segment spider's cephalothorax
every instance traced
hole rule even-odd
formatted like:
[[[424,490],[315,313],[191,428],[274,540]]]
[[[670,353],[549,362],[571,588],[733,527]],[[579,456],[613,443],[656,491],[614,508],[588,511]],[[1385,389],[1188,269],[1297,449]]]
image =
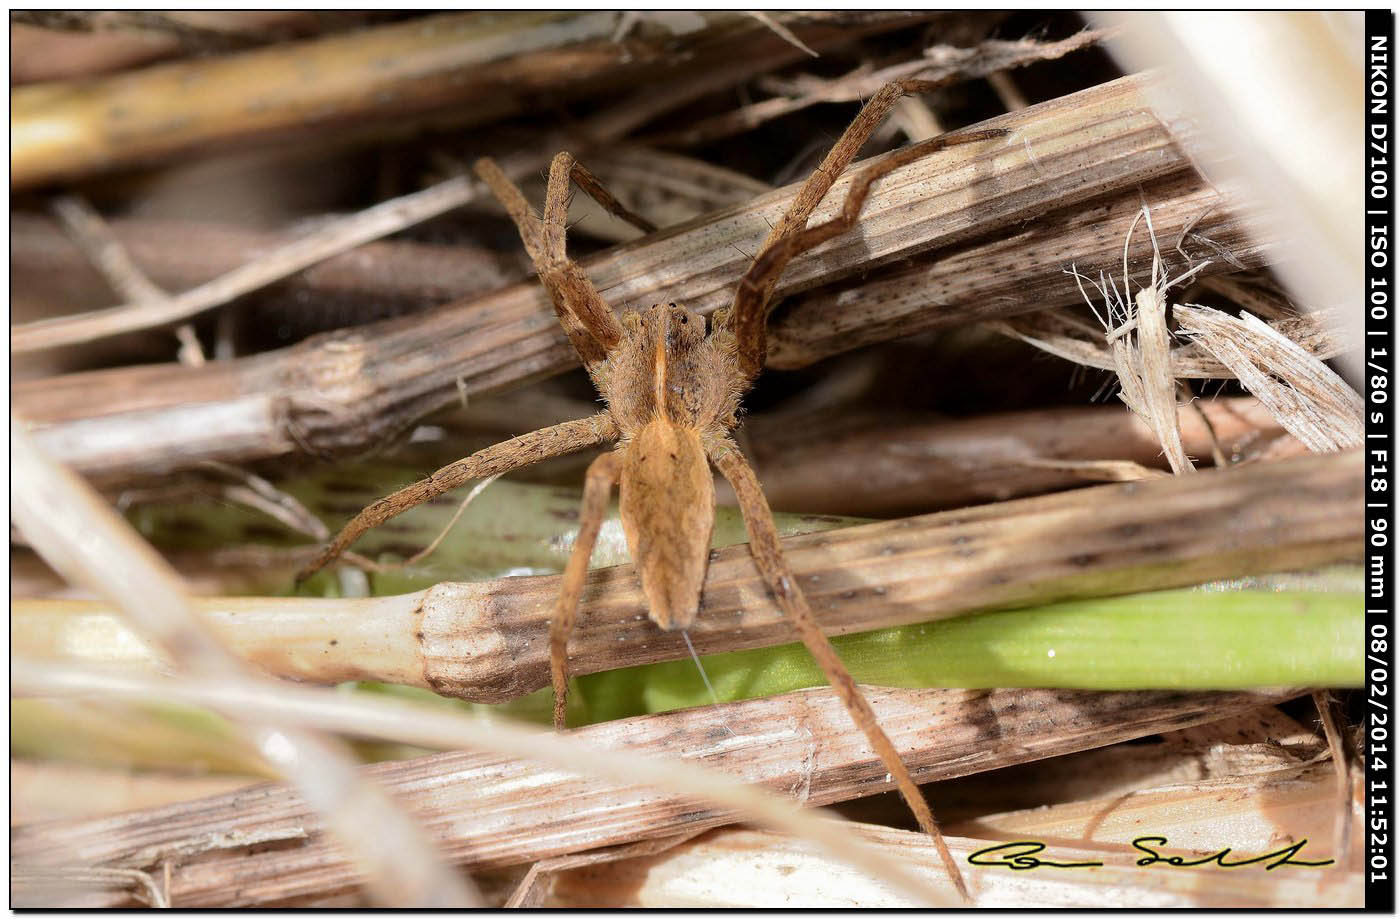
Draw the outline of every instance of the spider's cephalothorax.
[[[742,379],[734,349],[734,336],[719,325],[707,336],[704,318],[673,302],[626,314],[622,319],[622,339],[595,371],[595,380],[620,433],[620,514],[629,549],[637,566],[653,623],[665,629],[688,629],[698,612],[714,518],[714,487],[707,454],[735,425]]]
[[[588,563],[614,484],[620,484],[622,522],[653,621],[665,630],[689,628],[698,611],[714,517],[713,464],[733,487],[749,531],[751,555],[772,593],[893,778],[920,825],[934,838],[950,877],[966,898],[962,877],[914,780],[864,697],[821,630],[781,550],[778,532],[755,474],[732,439],[740,397],[763,367],[767,316],[775,288],[789,260],[853,228],[872,184],[890,171],[944,147],[1000,137],[1007,132],[993,129],[941,136],[890,154],[854,177],[838,216],[808,228],[811,213],[901,95],[934,87],[933,83],[909,81],[889,84],[877,92],[798,193],[737,285],[731,306],[716,312],[708,335],[703,318],[673,302],[618,316],[564,249],[570,183],[577,184],[611,212],[650,233],[655,227],[628,211],[567,153],[558,154],[551,165],[543,219],[534,212],[518,189],[491,160],[480,160],[475,169],[512,217],[567,337],[609,406],[605,413],[525,434],[469,456],[363,509],[301,574],[302,579],[344,552],[363,531],[472,479],[499,474],[553,456],[614,442],[619,446],[593,459],[586,476],[578,533],[561,582],[550,630],[550,679],[555,693],[554,724],[564,726],[568,671],[567,643],[583,592]]]

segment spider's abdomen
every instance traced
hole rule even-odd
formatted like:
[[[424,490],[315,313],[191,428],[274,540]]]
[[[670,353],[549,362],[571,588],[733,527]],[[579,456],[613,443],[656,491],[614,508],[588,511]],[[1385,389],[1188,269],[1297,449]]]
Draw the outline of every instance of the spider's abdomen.
[[[624,447],[625,454],[620,479],[620,514],[628,545],[648,601],[650,618],[663,629],[687,629],[696,617],[707,564],[714,519],[713,478],[697,431],[657,419],[643,427]]]

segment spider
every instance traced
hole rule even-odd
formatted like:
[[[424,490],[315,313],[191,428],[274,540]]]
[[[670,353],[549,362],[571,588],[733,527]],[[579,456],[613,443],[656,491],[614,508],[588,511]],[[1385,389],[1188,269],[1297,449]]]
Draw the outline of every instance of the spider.
[[[567,694],[567,646],[592,552],[614,483],[619,484],[621,521],[654,624],[665,630],[684,630],[697,618],[715,511],[712,463],[733,487],[744,517],[756,566],[780,606],[886,767],[923,830],[934,839],[946,871],[965,900],[967,889],[925,800],[869,704],[823,634],[782,553],[773,517],[755,473],[729,434],[737,427],[740,400],[764,366],[766,322],[775,286],[790,259],[854,227],[872,183],[894,169],[949,146],[1001,137],[1006,131],[991,129],[940,136],[893,153],[855,177],[838,216],[809,228],[808,217],[899,98],[937,85],[924,80],[886,84],[864,107],[804,185],[740,281],[731,306],[714,312],[707,331],[705,318],[674,302],[616,316],[584,273],[565,253],[565,222],[571,180],[613,214],[650,233],[655,227],[628,211],[567,151],[557,154],[550,168],[542,221],[492,160],[482,158],[473,167],[513,220],[568,337],[608,408],[603,413],[528,433],[480,451],[369,505],[350,521],[297,578],[301,581],[340,555],[367,529],[464,483],[593,446],[615,443],[617,447],[593,460],[586,473],[578,535],[563,575],[549,635],[555,728],[563,728]]]

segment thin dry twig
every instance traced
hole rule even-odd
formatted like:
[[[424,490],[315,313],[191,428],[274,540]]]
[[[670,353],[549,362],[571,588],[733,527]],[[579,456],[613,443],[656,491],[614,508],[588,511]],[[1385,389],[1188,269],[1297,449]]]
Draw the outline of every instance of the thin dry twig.
[[[328,225],[217,278],[176,295],[135,300],[117,306],[78,315],[41,320],[16,326],[11,330],[11,351],[21,353],[78,343],[188,318],[272,283],[344,251],[437,216],[470,201],[479,193],[477,184],[458,176],[423,190],[385,202]]]
[[[741,107],[672,132],[648,137],[645,141],[660,146],[692,146],[751,130],[767,122],[822,102],[857,102],[869,97],[886,83],[912,79],[938,81],[950,85],[1010,69],[1051,60],[1093,45],[1105,37],[1105,31],[1086,30],[1059,42],[989,40],[967,49],[942,45],[927,49],[922,60],[909,61],[878,69],[865,66],[828,81],[803,75],[790,82],[772,78],[761,82],[765,89],[787,94]]]
[[[84,198],[71,194],[56,196],[52,203],[52,210],[69,231],[78,246],[120,296],[135,301],[164,302],[170,296],[146,276],[135,264],[101,215]],[[179,361],[190,366],[201,366],[205,361],[202,349],[191,325],[187,323],[176,328],[176,335],[180,342]]]

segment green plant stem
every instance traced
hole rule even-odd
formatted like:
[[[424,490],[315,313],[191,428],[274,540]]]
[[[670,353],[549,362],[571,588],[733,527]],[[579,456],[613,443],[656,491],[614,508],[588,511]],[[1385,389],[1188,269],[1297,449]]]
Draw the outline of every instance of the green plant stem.
[[[1225,690],[1287,685],[1354,687],[1362,683],[1362,599],[1356,592],[1192,590],[1166,591],[994,612],[833,638],[833,644],[859,683],[899,687]],[[589,675],[577,680],[587,710],[582,719],[592,722],[706,704],[712,700],[693,661],[680,660]],[[706,656],[700,659],[720,701],[733,701],[825,684],[823,676],[800,643]]]

